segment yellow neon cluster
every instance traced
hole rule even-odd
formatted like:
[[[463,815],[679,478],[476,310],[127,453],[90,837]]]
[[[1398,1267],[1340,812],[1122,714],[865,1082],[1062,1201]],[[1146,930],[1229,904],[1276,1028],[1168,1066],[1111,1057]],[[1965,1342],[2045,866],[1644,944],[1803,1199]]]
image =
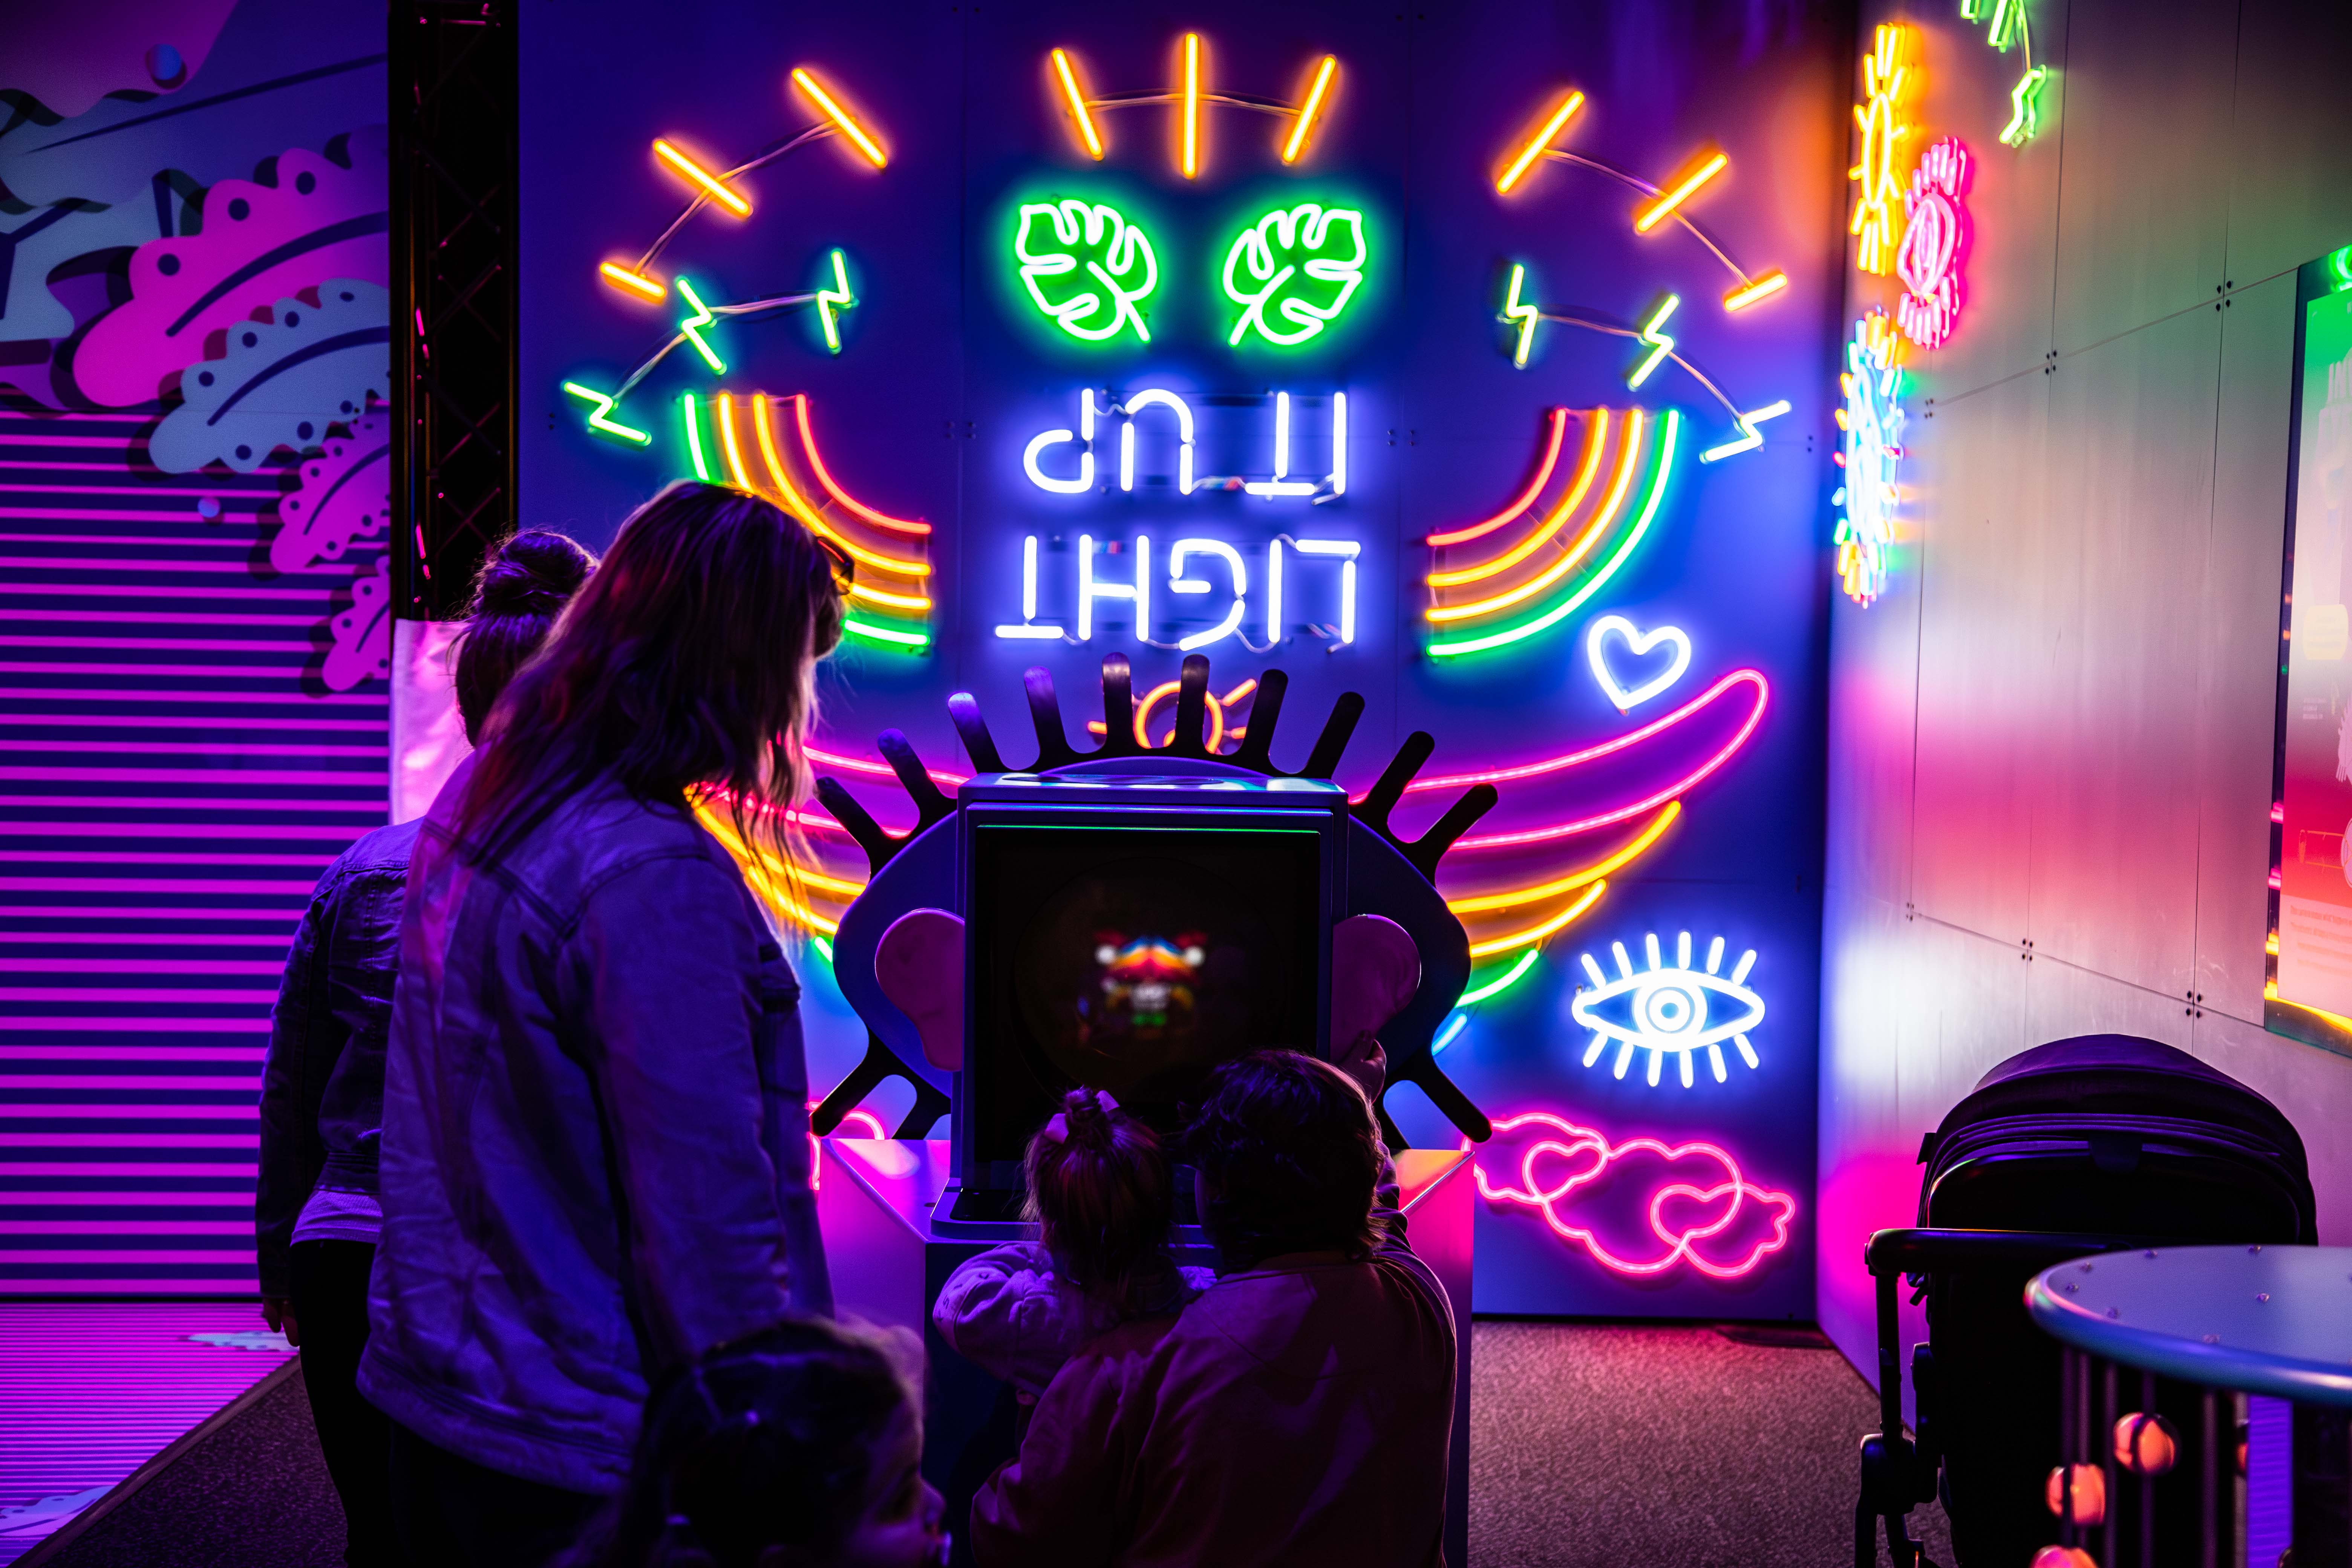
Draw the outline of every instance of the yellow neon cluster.
[[[1078,59],[1066,48],[1051,48],[1045,60],[1049,91],[1067,121],[1080,149],[1094,162],[1105,160],[1108,143],[1098,117],[1103,110],[1165,100],[1174,107],[1171,155],[1178,173],[1187,180],[1199,178],[1207,165],[1206,109],[1216,105],[1249,107],[1283,114],[1286,124],[1275,145],[1283,164],[1296,164],[1306,154],[1331,101],[1339,69],[1336,56],[1322,55],[1308,71],[1296,110],[1285,110],[1263,100],[1221,96],[1210,85],[1207,45],[1199,33],[1181,34],[1174,49],[1174,89],[1164,97],[1155,94],[1102,100],[1088,97]]]
[[[1918,85],[1912,29],[1899,23],[1876,26],[1872,51],[1863,58],[1864,101],[1853,110],[1860,134],[1860,159],[1847,175],[1859,185],[1848,231],[1858,238],[1857,265],[1864,272],[1883,276],[1892,272],[1906,219],[1905,200],[1907,174],[1901,163],[1902,143],[1916,130],[1908,119],[1909,102]]]

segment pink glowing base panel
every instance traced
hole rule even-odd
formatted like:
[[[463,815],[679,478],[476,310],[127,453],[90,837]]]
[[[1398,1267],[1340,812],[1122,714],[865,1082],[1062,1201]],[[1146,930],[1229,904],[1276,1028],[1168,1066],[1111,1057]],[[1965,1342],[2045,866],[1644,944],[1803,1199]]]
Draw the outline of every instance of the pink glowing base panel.
[[[1547,1111],[1531,1111],[1494,1121],[1495,1137],[1476,1150],[1478,1191],[1489,1203],[1534,1208],[1555,1236],[1581,1248],[1604,1268],[1633,1278],[1658,1277],[1683,1265],[1719,1280],[1744,1277],[1788,1243],[1796,1206],[1794,1196],[1753,1185],[1727,1150],[1702,1141],[1672,1145],[1649,1137],[1612,1144],[1605,1134]],[[1505,1181],[1491,1180],[1489,1171],[1507,1174]]]
[[[0,1565],[27,1552],[178,1438],[247,1391],[293,1355],[281,1338],[265,1329],[256,1304],[0,1304]]]

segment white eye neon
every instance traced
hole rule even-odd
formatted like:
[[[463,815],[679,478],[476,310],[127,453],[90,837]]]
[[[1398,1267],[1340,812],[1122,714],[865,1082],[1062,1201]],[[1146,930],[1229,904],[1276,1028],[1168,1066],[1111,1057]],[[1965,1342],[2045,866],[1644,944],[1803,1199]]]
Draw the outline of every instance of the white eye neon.
[[[1666,1055],[1675,1055],[1683,1087],[1695,1084],[1695,1057],[1704,1049],[1717,1082],[1728,1080],[1721,1042],[1729,1039],[1750,1069],[1761,1065],[1748,1035],[1765,1016],[1765,1000],[1744,984],[1758,956],[1752,948],[1742,955],[1727,979],[1720,973],[1726,946],[1722,936],[1712,939],[1702,971],[1692,966],[1692,937],[1686,931],[1678,936],[1675,965],[1665,965],[1657,934],[1645,936],[1646,971],[1636,971],[1622,942],[1611,943],[1619,977],[1609,980],[1591,953],[1580,959],[1593,984],[1578,990],[1571,1005],[1576,1022],[1592,1031],[1581,1065],[1593,1067],[1612,1039],[1620,1045],[1612,1065],[1613,1077],[1623,1079],[1637,1048],[1650,1052],[1646,1081],[1657,1086]]]

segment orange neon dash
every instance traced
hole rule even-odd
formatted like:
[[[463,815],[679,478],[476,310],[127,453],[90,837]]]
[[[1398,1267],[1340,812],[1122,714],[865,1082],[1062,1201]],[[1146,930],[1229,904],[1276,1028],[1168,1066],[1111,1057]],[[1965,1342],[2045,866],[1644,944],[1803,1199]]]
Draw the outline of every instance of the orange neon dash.
[[[653,152],[676,173],[725,209],[739,217],[749,217],[751,208],[749,201],[696,163],[666,140],[657,138],[652,143]]]
[[[1051,63],[1070,113],[1085,148],[1093,159],[1099,162],[1105,157],[1105,147],[1089,112],[1086,100],[1076,78],[1074,68],[1066,51],[1056,47],[1051,52]]]
[[[886,168],[887,160],[885,152],[867,132],[806,68],[795,67],[791,73],[791,81],[877,169]]]
[[[667,289],[665,284],[614,262],[608,261],[599,264],[599,273],[610,283],[625,291],[657,304],[667,298]]]
[[[1498,194],[1507,194],[1580,110],[1585,96],[1579,90],[1570,90],[1535,132],[1523,144],[1497,179],[1496,187]]]
[[[1336,69],[1336,57],[1326,55],[1318,66],[1308,92],[1292,130],[1281,152],[1282,161],[1286,164],[1296,163],[1305,148],[1308,132],[1322,107]]]

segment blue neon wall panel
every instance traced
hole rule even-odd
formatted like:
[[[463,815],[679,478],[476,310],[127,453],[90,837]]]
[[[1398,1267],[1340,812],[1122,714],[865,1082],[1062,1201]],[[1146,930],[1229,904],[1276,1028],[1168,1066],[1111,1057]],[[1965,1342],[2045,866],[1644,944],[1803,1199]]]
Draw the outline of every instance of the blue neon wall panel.
[[[1175,676],[1184,638],[1202,638],[1218,695],[1276,666],[1293,682],[1276,761],[1296,767],[1334,699],[1354,689],[1370,704],[1339,776],[1360,790],[1415,728],[1438,739],[1426,777],[1560,763],[1501,784],[1504,800],[1440,871],[1449,899],[1537,892],[1466,918],[1481,952],[1473,987],[1524,973],[1465,1014],[1440,1063],[1498,1121],[1531,1114],[1483,1152],[1478,1305],[1504,1312],[1810,1317],[1821,801],[1819,725],[1837,247],[1849,38],[1792,9],[1701,5],[1686,14],[1484,4],[1423,15],[1335,5],[793,8],[711,4],[676,22],[617,3],[524,11],[522,515],[599,542],[655,488],[693,471],[685,397],[707,468],[727,473],[721,394],[748,480],[792,487],[863,550],[857,616],[920,649],[854,637],[825,682],[824,750],[870,765],[874,733],[897,725],[942,773],[966,771],[942,700],[974,690],[1015,765],[1029,755],[1021,671],[1051,669],[1071,728],[1097,714],[1100,658],[1132,658],[1139,695]],[[706,205],[648,260],[694,187],[652,153],[656,137],[721,174],[828,122],[787,73],[806,67],[887,160],[827,133],[725,182],[750,216]],[[685,289],[706,306],[793,300],[696,329],[724,373],[682,340],[606,416],[647,440],[590,429],[584,391],[612,395],[694,316]],[[812,952],[816,1079],[837,1079],[864,1044]],[[1583,103],[1507,194],[1496,180],[1570,89]],[[1729,163],[1645,235],[1633,218],[1720,149]],[[1185,31],[1200,37],[1194,178],[1181,173]],[[1139,637],[1132,601],[1097,595],[1080,641],[1079,577],[1133,590],[1144,563],[1152,612]],[[887,824],[912,818],[896,786],[852,768],[840,773]],[[1416,1142],[1456,1140],[1428,1103],[1400,1090],[1391,1109]],[[1091,157],[1049,58],[1063,47],[1105,156]],[[1282,159],[1324,56],[1337,63],[1294,163]],[[1538,317],[1517,367],[1521,318],[1505,319],[1514,266]],[[1400,823],[1416,833],[1457,790],[1410,795]],[[1438,553],[1423,542],[1507,512],[1528,491],[1526,509]],[[848,282],[831,353],[816,293]],[[607,260],[651,280],[658,303],[599,274]],[[895,531],[823,492],[827,481],[860,506],[931,531]],[[840,838],[818,836],[836,875],[861,871]],[[1192,422],[1189,493],[1177,431]]]

